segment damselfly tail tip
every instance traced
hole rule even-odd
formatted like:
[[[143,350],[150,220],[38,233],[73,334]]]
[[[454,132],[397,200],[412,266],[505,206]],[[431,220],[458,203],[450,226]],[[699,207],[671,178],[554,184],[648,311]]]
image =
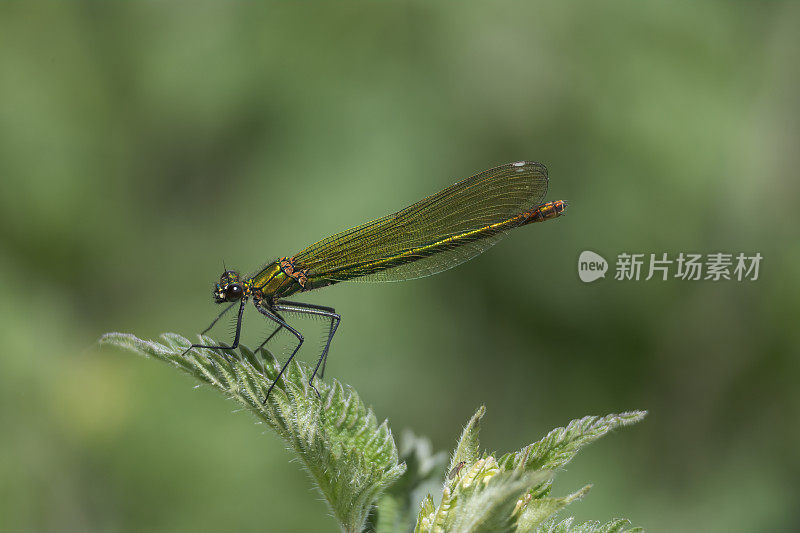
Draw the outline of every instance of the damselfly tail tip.
[[[543,209],[543,214],[545,219],[551,218],[555,218],[564,215],[566,210],[569,205],[567,201],[563,200],[557,200],[544,205],[546,206]]]

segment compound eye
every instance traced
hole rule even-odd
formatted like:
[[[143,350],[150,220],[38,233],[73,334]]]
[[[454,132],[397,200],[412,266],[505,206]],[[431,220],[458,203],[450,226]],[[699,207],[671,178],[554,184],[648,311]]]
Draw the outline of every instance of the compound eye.
[[[228,300],[236,300],[242,298],[242,287],[238,284],[232,284],[226,288],[226,296]]]

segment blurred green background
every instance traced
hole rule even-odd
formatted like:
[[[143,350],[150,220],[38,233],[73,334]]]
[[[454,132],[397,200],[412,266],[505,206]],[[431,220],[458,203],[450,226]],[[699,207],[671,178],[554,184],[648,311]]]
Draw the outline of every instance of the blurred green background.
[[[477,171],[521,158],[542,161],[551,169],[550,199],[569,199],[568,217],[515,232],[486,255],[440,276],[399,284],[342,284],[308,295],[307,301],[335,306],[344,318],[332,350],[327,372],[354,387],[398,435],[405,426],[430,437],[436,449],[451,449],[463,423],[482,402],[488,406],[482,441],[488,449],[514,450],[575,417],[641,408],[651,410],[647,421],[589,447],[556,482],[559,494],[594,482],[590,496],[569,509],[580,519],[628,518],[651,531],[797,531],[800,527],[798,358],[800,306],[800,150],[800,4],[719,2],[347,3],[332,5],[4,3],[0,6],[0,336],[0,530],[13,532],[266,531],[334,531],[337,526],[281,442],[224,399],[159,364],[93,344],[106,331],[127,331],[150,339],[167,330],[193,336],[215,316],[210,287],[226,264],[246,272],[342,229],[394,211]],[[758,282],[578,280],[576,257],[587,248],[614,260],[618,253],[760,252],[764,257]],[[257,343],[266,327],[249,315],[245,343]],[[321,323],[300,324],[311,340],[322,337]],[[311,361],[317,348],[312,341],[301,355]]]

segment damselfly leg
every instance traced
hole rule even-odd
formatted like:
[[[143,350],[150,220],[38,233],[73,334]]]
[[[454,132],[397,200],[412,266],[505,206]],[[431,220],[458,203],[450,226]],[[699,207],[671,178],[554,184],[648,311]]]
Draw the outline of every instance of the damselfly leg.
[[[335,312],[335,309],[325,306],[282,300],[274,305],[274,308],[286,312],[316,316],[330,319],[328,335],[326,343],[320,356],[310,379],[309,383],[313,388],[313,380],[322,364],[322,369],[320,373],[320,379],[324,378],[325,367],[331,342],[341,320],[341,316]]]
[[[212,329],[222,316],[235,306],[235,302],[225,308],[211,323],[208,327],[203,330],[200,334],[203,335]]]
[[[283,326],[279,324],[277,328],[260,344],[256,350],[256,352],[260,351],[275,335],[283,329]],[[278,317],[281,318],[283,317]]]
[[[276,384],[281,378],[286,369],[304,342],[304,338],[302,334],[283,320],[270,309],[264,305],[258,300],[254,300],[255,307],[265,316],[290,332],[297,338],[298,343],[287,360],[284,364],[273,382],[269,387],[262,404],[266,404],[269,396],[272,390]],[[319,392],[312,386],[319,397]]]
[[[244,308],[246,302],[243,298],[240,303],[237,319],[234,339],[232,345],[229,346],[225,345],[213,345],[193,344],[184,351],[182,355],[186,355],[191,349],[195,348],[214,349],[233,350],[237,348],[239,344]],[[233,304],[226,309],[212,322],[211,326],[213,326],[225,312],[233,306]],[[207,332],[210,328],[209,326],[203,333]]]

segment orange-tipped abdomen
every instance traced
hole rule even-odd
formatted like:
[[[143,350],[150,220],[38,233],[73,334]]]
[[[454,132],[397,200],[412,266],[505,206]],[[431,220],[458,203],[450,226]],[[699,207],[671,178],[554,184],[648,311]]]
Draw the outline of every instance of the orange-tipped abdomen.
[[[543,204],[532,210],[525,213],[527,219],[525,224],[544,221],[561,216],[567,208],[567,202],[562,200],[559,200]]]

